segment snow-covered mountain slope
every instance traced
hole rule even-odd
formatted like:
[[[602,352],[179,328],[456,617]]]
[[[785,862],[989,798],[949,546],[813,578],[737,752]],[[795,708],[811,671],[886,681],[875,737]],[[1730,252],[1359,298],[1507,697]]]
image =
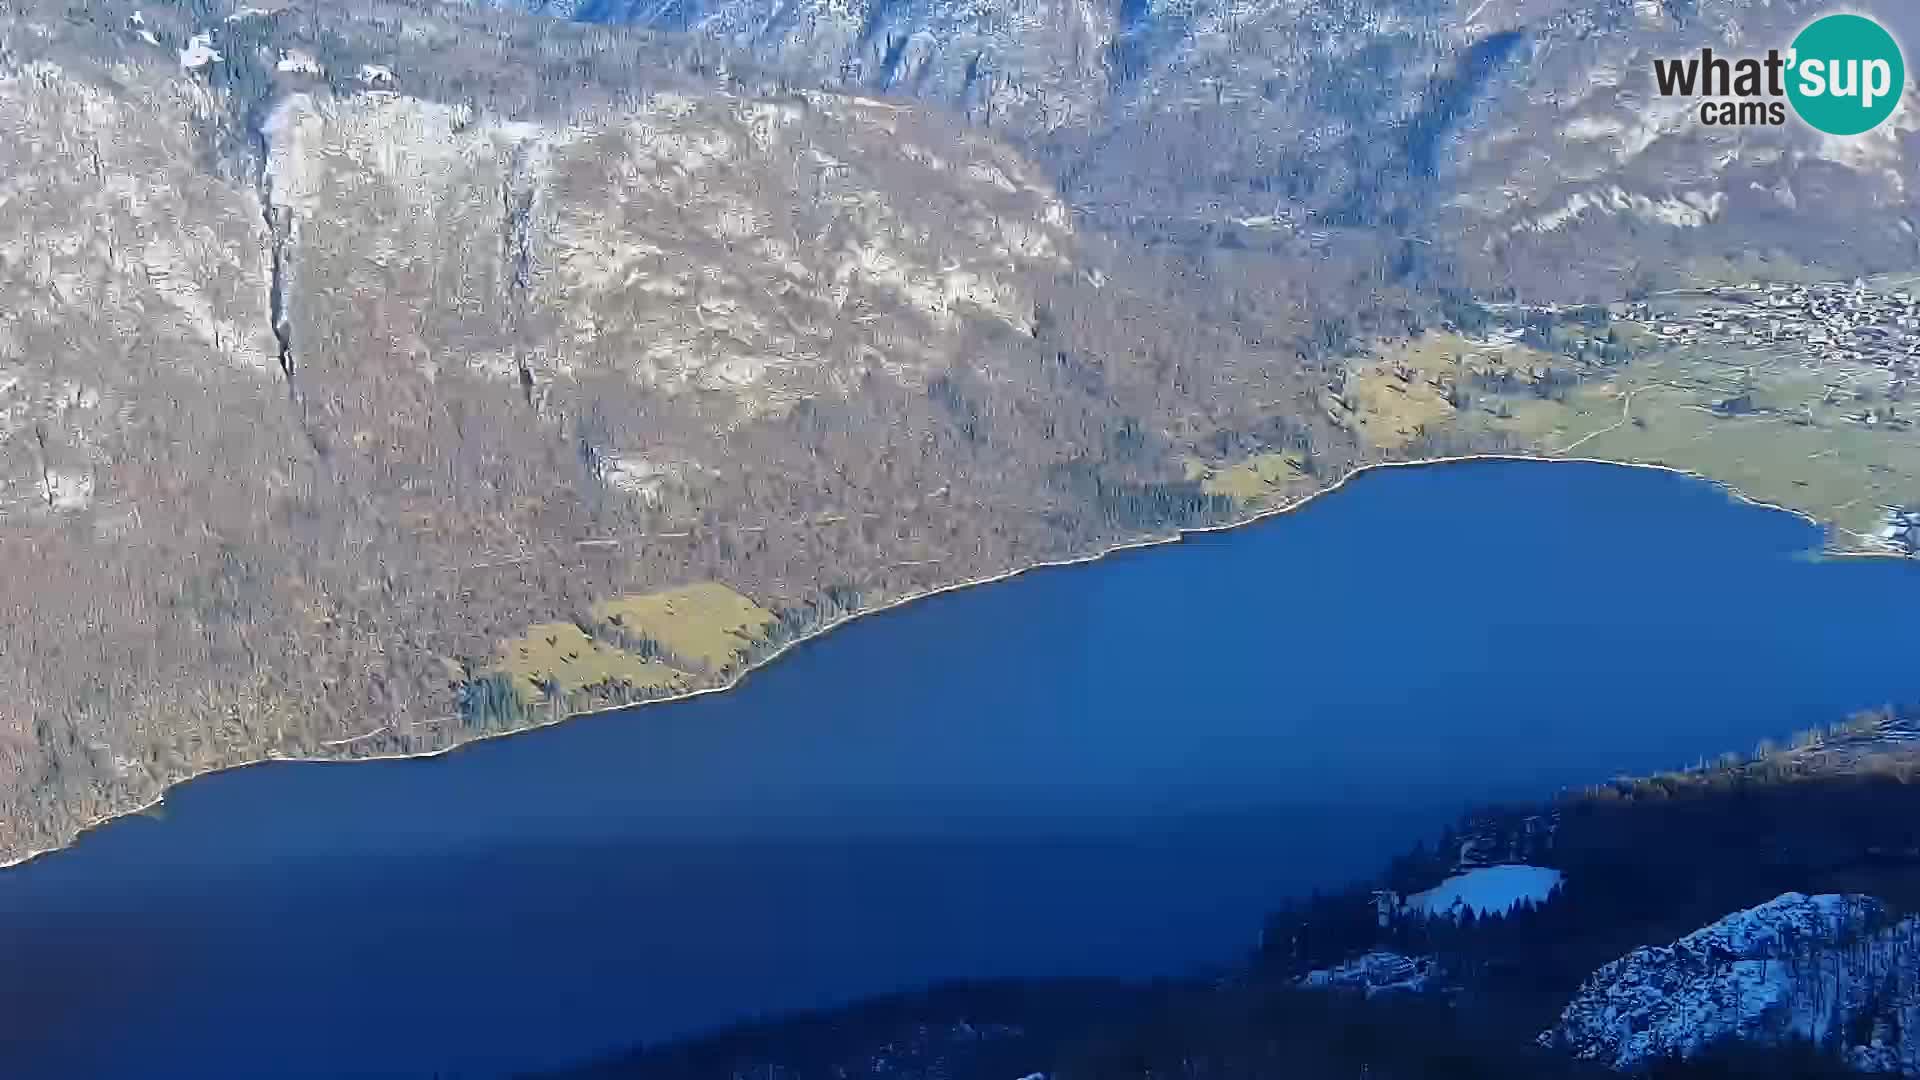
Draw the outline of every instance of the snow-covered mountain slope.
[[[1890,921],[1881,902],[1867,896],[1785,894],[1762,905],[1730,915],[1667,946],[1642,947],[1596,971],[1581,987],[1554,1028],[1540,1035],[1541,1043],[1620,1070],[1634,1070],[1669,1056],[1691,1057],[1723,1039],[1773,1045],[1801,1039],[1830,1049],[1857,1068],[1920,1075],[1920,1000],[1920,920]]]

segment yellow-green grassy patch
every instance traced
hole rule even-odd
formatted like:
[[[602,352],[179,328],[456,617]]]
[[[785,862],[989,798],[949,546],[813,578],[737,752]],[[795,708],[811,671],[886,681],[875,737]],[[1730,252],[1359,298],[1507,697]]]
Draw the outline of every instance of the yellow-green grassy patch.
[[[524,701],[534,701],[542,696],[540,687],[551,679],[562,695],[604,685],[626,686],[638,690],[673,690],[685,685],[687,675],[665,664],[643,658],[590,637],[573,623],[549,623],[531,626],[523,636],[503,642],[495,669],[508,675]]]
[[[1343,394],[1328,397],[1328,412],[1376,449],[1396,450],[1403,448],[1425,433],[1453,422],[1458,412],[1453,402],[1456,387],[1475,376],[1510,376],[1516,385],[1529,386],[1534,382],[1536,370],[1551,364],[1554,358],[1533,348],[1516,344],[1475,342],[1452,332],[1432,331],[1410,340],[1388,345],[1376,356],[1353,365]]]
[[[751,646],[759,643],[778,617],[722,583],[707,582],[646,594],[622,597],[595,604],[591,614],[621,631],[658,642],[671,656],[704,666],[713,671],[723,671],[737,664]]]
[[[1262,499],[1282,492],[1304,481],[1307,477],[1305,458],[1297,453],[1270,452],[1256,455],[1238,464],[1220,468],[1203,468],[1198,477],[1189,472],[1189,479],[1201,479],[1203,492],[1210,495],[1222,495],[1244,501]]]

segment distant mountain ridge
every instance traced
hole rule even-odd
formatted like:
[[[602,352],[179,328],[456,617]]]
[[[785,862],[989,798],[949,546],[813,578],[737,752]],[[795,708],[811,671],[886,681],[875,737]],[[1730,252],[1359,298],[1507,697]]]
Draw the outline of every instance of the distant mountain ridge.
[[[767,64],[813,72],[849,88],[915,97],[992,120],[1006,120],[1006,109],[1036,106],[1041,115],[1020,121],[1038,127],[1087,119],[1107,90],[1110,50],[1146,12],[1124,13],[1119,7],[1074,0],[1020,0],[1009,5],[968,0],[799,0],[788,3],[734,0],[533,0],[528,11],[593,22],[622,23],[687,33],[721,43]]]
[[[1827,139],[1801,125],[1720,130],[1698,123],[1690,102],[1653,94],[1652,60],[1711,47],[1780,44],[1828,6],[1811,0],[1342,0],[1330,4],[1028,0],[1004,6],[960,0],[591,0],[553,4],[531,0],[534,11],[687,32],[838,85],[927,101],[993,127],[1055,165],[1063,195],[1097,221],[1203,248],[1224,241],[1305,257],[1333,245],[1397,264],[1396,273],[1540,299],[1612,300],[1631,290],[1738,273],[1728,263],[1837,276],[1920,265],[1912,132],[1920,131],[1920,101],[1909,87],[1903,110],[1882,130],[1856,140]],[[1863,8],[1913,38],[1920,19],[1911,5],[1879,0]]]

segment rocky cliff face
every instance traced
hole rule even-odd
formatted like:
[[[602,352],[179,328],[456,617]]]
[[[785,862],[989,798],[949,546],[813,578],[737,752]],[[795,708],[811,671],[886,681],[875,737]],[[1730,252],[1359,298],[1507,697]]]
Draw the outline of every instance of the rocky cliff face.
[[[0,506],[27,513],[48,510],[47,474],[85,474],[87,488],[111,486],[110,467],[136,397],[142,392],[212,380],[246,379],[271,368],[275,342],[262,316],[268,287],[265,229],[249,196],[199,169],[193,123],[212,103],[203,87],[162,80],[139,99],[58,64],[37,60],[0,73],[0,346],[0,438],[11,452],[0,467]]]
[[[1825,1047],[1859,1069],[1920,1075],[1920,1043],[1912,1037],[1920,1020],[1920,920],[1890,921],[1881,903],[1867,896],[1786,894],[1763,905],[1730,915],[1667,946],[1643,947],[1593,973],[1541,1043],[1619,1070],[1637,1070],[1669,1056],[1690,1057],[1723,1039],[1773,1045],[1796,1039]]]
[[[1032,331],[1031,277],[1067,270],[1071,231],[1067,211],[1016,156],[985,138],[960,135],[897,105],[817,94],[767,100],[657,93],[620,110],[518,122],[394,93],[323,98],[297,93],[267,119],[272,205],[288,222],[297,339],[342,336],[357,357],[376,349],[430,374],[449,362],[504,378],[523,371],[537,388],[561,377],[612,376],[671,395],[697,389],[729,395],[746,416],[857,381],[870,371],[915,378],[952,361],[964,324],[984,320],[1021,334]]]

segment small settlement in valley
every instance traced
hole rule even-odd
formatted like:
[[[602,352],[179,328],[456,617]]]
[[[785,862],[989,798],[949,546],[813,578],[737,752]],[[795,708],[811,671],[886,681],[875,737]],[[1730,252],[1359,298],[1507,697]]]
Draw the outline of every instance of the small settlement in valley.
[[[1664,465],[1717,480],[1754,499],[1804,513],[1826,526],[1835,551],[1920,554],[1920,279],[1906,277],[1827,283],[1749,283],[1670,291],[1609,305],[1577,307],[1487,305],[1485,325],[1429,332],[1406,342],[1387,343],[1353,362],[1326,395],[1328,414],[1375,447],[1399,455],[1426,456],[1489,447],[1525,453]]]

